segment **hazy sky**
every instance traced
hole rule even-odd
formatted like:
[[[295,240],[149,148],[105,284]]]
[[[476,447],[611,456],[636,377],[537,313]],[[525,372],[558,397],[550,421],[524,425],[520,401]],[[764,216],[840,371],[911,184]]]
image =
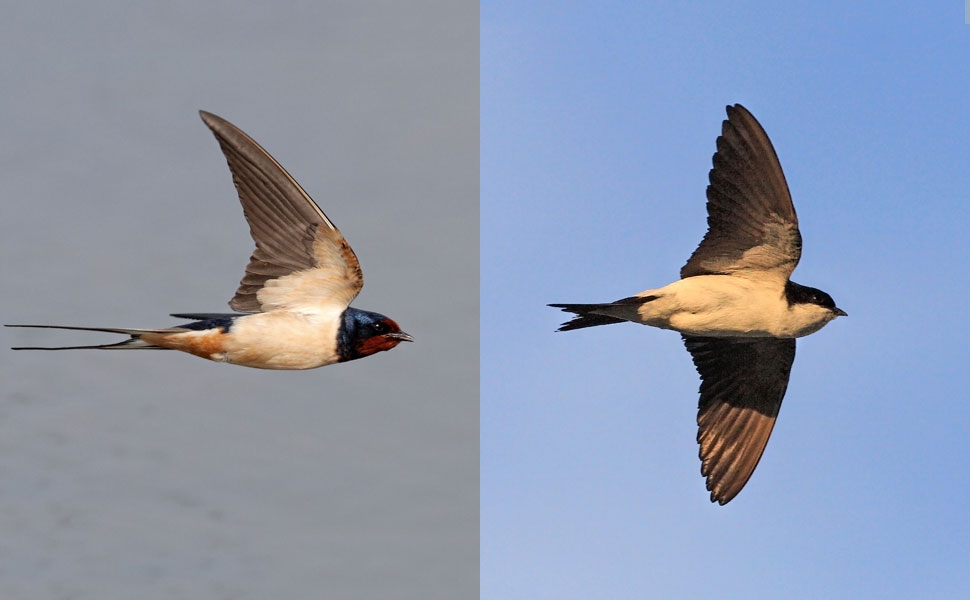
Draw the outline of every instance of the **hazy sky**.
[[[966,323],[970,162],[970,32],[960,6],[941,3],[670,3],[485,2],[482,9],[482,596],[486,598],[860,598],[958,597],[970,586],[970,535],[965,468],[970,452]],[[746,489],[726,508],[710,504],[699,469],[695,439],[698,378],[678,334],[629,324],[554,334],[565,316],[545,303],[611,301],[672,281],[705,232],[704,191],[726,104],[744,103],[764,125],[781,159],[799,216],[805,249],[794,280],[826,290],[849,315],[799,343],[788,392],[765,456]]]
[[[307,2],[31,3],[7,6],[0,28],[2,215],[0,222],[0,322],[149,327],[175,324],[170,312],[225,312],[253,248],[224,157],[196,111],[206,109],[233,121],[268,149],[309,192],[350,241],[364,269],[365,286],[354,306],[390,315],[417,341],[363,360],[306,372],[268,372],[217,364],[174,352],[0,353],[0,586],[4,598],[462,598],[478,593],[478,101],[478,5],[471,2]],[[0,329],[0,346],[109,342],[114,336]]]

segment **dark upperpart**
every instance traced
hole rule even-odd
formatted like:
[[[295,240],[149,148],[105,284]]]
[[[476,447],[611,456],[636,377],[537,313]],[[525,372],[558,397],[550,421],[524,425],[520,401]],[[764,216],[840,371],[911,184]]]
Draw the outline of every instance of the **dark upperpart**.
[[[340,363],[368,356],[377,352],[389,350],[397,346],[402,341],[413,341],[410,335],[402,331],[395,321],[379,313],[364,311],[348,307],[341,316],[341,323],[337,337],[337,349],[340,356]]]
[[[205,313],[180,313],[171,315],[171,316],[184,319],[194,319],[193,322],[178,325],[177,327],[183,329],[196,330],[221,329],[223,333],[228,333],[234,322],[237,318],[245,315],[241,314]]]

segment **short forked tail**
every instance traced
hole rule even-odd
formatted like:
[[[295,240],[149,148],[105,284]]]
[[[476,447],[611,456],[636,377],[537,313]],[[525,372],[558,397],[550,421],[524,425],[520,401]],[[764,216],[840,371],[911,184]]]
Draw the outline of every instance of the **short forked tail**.
[[[572,320],[562,324],[556,331],[568,331],[590,327],[626,322],[625,319],[599,314],[595,312],[608,307],[620,305],[641,304],[655,300],[658,296],[633,296],[610,303],[592,304],[549,304],[548,306],[562,309],[565,312],[573,313],[576,315]]]
[[[549,304],[548,306],[561,309],[565,312],[574,313],[576,316],[570,321],[563,323],[556,331],[568,331],[590,327],[624,322],[618,318],[595,314],[590,311],[597,309],[608,305],[600,304]]]
[[[44,325],[5,325],[6,327],[52,329],[102,332],[122,334],[131,336],[129,339],[114,343],[95,345],[63,346],[57,347],[13,347],[12,350],[65,350],[88,349],[165,349],[149,343],[141,339],[142,334],[161,332],[166,330],[140,329],[108,328]]]

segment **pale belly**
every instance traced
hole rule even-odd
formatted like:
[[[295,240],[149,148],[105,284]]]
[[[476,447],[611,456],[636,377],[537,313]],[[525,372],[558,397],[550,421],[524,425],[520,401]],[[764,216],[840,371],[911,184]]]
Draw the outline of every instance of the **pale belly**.
[[[655,296],[656,299],[625,309],[626,314],[616,316],[647,325],[674,330],[690,335],[721,337],[799,337],[817,331],[826,322],[807,322],[796,311],[792,311],[785,300],[783,287],[774,282],[754,281],[734,276],[698,276],[680,280],[662,288],[643,292],[638,296]]]
[[[237,321],[230,331],[223,346],[223,356],[212,359],[251,367],[269,369],[310,369],[335,363],[340,361],[336,341],[340,321],[338,316],[305,315],[287,312],[271,312],[248,316]]]

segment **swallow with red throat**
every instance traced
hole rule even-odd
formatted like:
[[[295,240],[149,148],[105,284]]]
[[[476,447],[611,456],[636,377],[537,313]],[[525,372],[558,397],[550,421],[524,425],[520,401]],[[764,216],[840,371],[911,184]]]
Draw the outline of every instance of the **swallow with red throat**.
[[[396,347],[402,341],[414,341],[395,321],[379,313],[360,310],[349,306],[363,286],[362,272],[354,252],[342,234],[304,190],[273,157],[241,130],[216,115],[200,110],[201,118],[215,135],[226,158],[256,247],[236,294],[228,304],[236,313],[195,313],[170,315],[191,322],[170,328],[144,329],[42,325],[7,325],[11,327],[48,328],[116,333],[130,336],[121,342],[100,345],[49,347],[19,347],[14,350],[112,349],[173,349],[214,361],[265,369],[309,369],[364,357]]]
[[[559,332],[628,321],[680,332],[702,381],[697,419],[700,465],[712,501],[723,505],[733,499],[747,483],[762,456],[786,392],[798,338],[816,332],[837,317],[846,315],[827,293],[789,280],[800,258],[802,242],[795,211],[782,168],[770,140],[758,121],[741,104],[727,107],[728,118],[723,123],[707,187],[708,232],[680,272],[681,279],[662,288],[647,290],[631,297],[604,304],[550,304],[576,316],[559,328]]]

